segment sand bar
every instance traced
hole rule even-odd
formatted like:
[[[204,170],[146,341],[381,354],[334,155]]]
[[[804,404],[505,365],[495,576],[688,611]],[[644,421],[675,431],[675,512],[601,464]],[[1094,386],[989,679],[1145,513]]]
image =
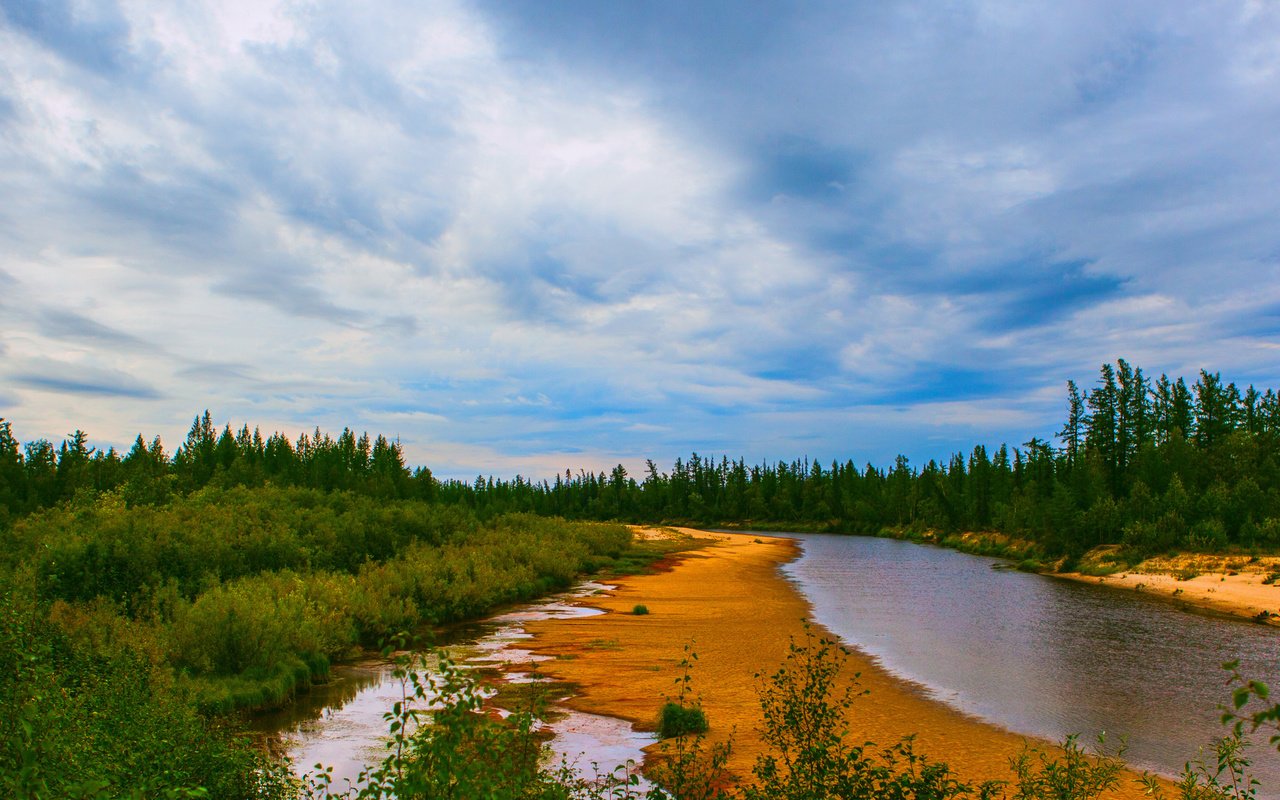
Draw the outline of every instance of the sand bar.
[[[1185,605],[1197,607],[1280,625],[1280,581],[1265,582],[1280,569],[1280,559],[1270,558],[1247,561],[1241,557],[1206,555],[1181,555],[1173,558],[1155,558],[1142,562],[1132,570],[1099,577],[1075,573],[1055,573],[1056,577],[1132,591],[1141,591]]]
[[[712,728],[710,740],[719,741],[736,729],[731,771],[746,777],[762,747],[756,736],[760,715],[753,674],[771,671],[783,662],[790,637],[803,637],[802,620],[810,615],[808,603],[777,568],[798,554],[795,540],[750,535],[683,531],[694,536],[715,538],[714,545],[677,556],[659,573],[616,579],[617,591],[587,601],[609,613],[592,617],[531,623],[532,650],[555,658],[540,665],[543,672],[581,687],[568,704],[577,710],[620,717],[652,729],[664,697],[674,694],[683,645],[692,640],[698,657],[693,680]],[[861,672],[860,685],[871,693],[855,702],[850,721],[852,739],[888,745],[909,734],[917,734],[917,751],[950,764],[963,780],[1009,779],[1008,760],[1022,749],[1027,739],[965,714],[928,697],[923,688],[891,675],[862,653],[853,651],[842,679],[848,681]],[[1128,780],[1115,797],[1143,797],[1136,784]],[[648,607],[648,615],[630,614],[637,603]]]

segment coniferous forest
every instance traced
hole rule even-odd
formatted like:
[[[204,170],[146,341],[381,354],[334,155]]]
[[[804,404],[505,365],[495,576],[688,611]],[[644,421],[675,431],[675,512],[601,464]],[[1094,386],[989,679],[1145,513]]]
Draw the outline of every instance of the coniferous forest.
[[[1122,544],[1137,555],[1172,549],[1215,550],[1233,546],[1246,548],[1280,546],[1280,400],[1275,389],[1240,388],[1205,370],[1193,381],[1150,376],[1122,360],[1102,366],[1094,386],[1082,389],[1068,380],[1062,427],[1016,445],[975,445],[971,451],[917,466],[900,457],[891,465],[798,460],[756,464],[695,453],[664,471],[650,460],[643,475],[633,475],[620,465],[607,474],[569,470],[551,479],[477,477],[474,481],[437,481],[426,467],[408,468],[399,443],[346,430],[336,437],[318,430],[293,440],[282,434],[215,426],[208,411],[195,420],[185,441],[169,454],[160,440],[139,436],[128,453],[90,450],[86,433],[77,430],[57,446],[43,439],[20,446],[8,422],[0,425],[0,521],[8,526],[31,512],[111,493],[126,507],[155,507],[206,488],[290,487],[467,509],[483,520],[514,512],[575,519],[763,526],[869,534],[885,531],[994,531],[1034,541],[1049,555],[1075,557],[1098,544]]]
[[[437,480],[427,468],[410,469],[397,442],[345,430],[336,437],[318,430],[296,438],[215,424],[208,411],[196,418],[185,440],[170,452],[159,438],[139,437],[128,452],[92,449],[83,430],[60,442],[20,442],[9,421],[0,422],[0,708],[0,762],[21,765],[0,788],[9,796],[94,796],[95,788],[127,785],[150,797],[178,787],[205,786],[214,797],[284,796],[282,770],[236,733],[228,712],[279,704],[327,673],[330,664],[409,632],[481,616],[496,606],[545,594],[599,568],[634,569],[640,561],[623,522],[668,522],[894,535],[993,532],[1030,541],[1042,554],[1069,566],[1096,545],[1117,545],[1130,560],[1171,550],[1273,550],[1280,547],[1280,399],[1274,389],[1240,388],[1205,370],[1193,380],[1149,377],[1122,359],[1083,389],[1068,381],[1063,426],[1019,445],[975,446],[943,463],[878,465],[800,460],[758,464],[693,454],[664,472],[650,460],[645,474],[568,472],[550,479]]]

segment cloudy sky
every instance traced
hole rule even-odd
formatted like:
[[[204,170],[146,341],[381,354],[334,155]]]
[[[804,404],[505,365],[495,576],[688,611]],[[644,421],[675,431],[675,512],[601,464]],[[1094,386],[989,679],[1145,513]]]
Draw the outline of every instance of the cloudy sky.
[[[0,411],[24,441],[86,429],[96,444],[128,445],[139,431],[177,445],[196,413],[288,431],[349,426],[399,437],[412,461],[447,476],[533,474],[714,452],[756,460],[809,456],[884,463],[901,451],[917,462],[973,445],[1051,435],[1063,415],[1065,379],[1091,384],[1101,361],[1125,357],[1152,372],[1193,375],[1204,366],[1240,383],[1280,386],[1280,2],[748,2],[171,2],[0,0]]]

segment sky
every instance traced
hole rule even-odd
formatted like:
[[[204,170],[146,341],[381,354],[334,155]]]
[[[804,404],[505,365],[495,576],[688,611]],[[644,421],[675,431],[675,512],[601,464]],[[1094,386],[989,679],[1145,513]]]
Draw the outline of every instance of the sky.
[[[287,433],[348,427],[400,439],[409,461],[445,477],[535,476],[700,455],[888,463],[900,452],[917,464],[974,446],[1049,437],[1062,425],[1067,378],[1091,387],[1101,363],[1123,357],[1151,373],[1192,376],[1207,368],[1243,385],[1280,386],[1280,2],[1198,2],[752,2],[264,2],[0,0],[0,411],[23,441],[87,430],[94,444],[127,448],[139,432],[178,446],[196,414]]]

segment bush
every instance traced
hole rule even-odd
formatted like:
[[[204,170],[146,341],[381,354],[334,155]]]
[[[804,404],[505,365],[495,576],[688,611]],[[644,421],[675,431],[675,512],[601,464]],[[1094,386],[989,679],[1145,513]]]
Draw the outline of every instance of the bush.
[[[1223,549],[1228,543],[1227,533],[1222,522],[1214,517],[1197,523],[1192,527],[1187,539],[1187,544],[1191,549],[1209,552],[1214,552]]]
[[[932,763],[915,752],[911,736],[876,754],[872,743],[855,744],[848,736],[847,718],[856,697],[865,693],[839,679],[849,654],[833,640],[816,636],[806,624],[805,639],[798,645],[793,639],[782,667],[769,676],[756,675],[763,718],[762,738],[769,750],[758,758],[753,771],[757,782],[743,790],[743,800],[810,800],[817,797],[844,800],[880,800],[884,798],[929,798],[939,800],[976,795],[983,800],[996,796],[996,784],[971,785],[957,780],[945,763]]]
[[[1026,746],[1020,754],[1010,761],[1015,775],[1015,799],[1039,800],[1043,798],[1070,798],[1074,800],[1092,800],[1118,788],[1124,764],[1117,755],[1106,753],[1104,739],[1100,735],[1097,748],[1091,754],[1080,747],[1077,736],[1071,735],[1063,742],[1061,754],[1049,753]]]
[[[637,604],[633,607],[632,614],[635,615],[649,615],[649,610],[646,605],[642,604]]]
[[[675,702],[667,702],[662,708],[659,715],[658,732],[659,737],[663,739],[706,732],[708,728],[706,716],[700,707],[692,706],[685,706]]]
[[[292,796],[286,767],[255,748],[231,723],[205,720],[170,684],[168,672],[157,663],[158,644],[147,640],[152,632],[144,625],[116,619],[109,635],[100,635],[104,611],[61,608],[53,619],[29,602],[29,586],[11,592],[0,576],[0,709],[0,793],[0,797],[45,798],[161,798],[198,797],[265,800],[283,800]]]

